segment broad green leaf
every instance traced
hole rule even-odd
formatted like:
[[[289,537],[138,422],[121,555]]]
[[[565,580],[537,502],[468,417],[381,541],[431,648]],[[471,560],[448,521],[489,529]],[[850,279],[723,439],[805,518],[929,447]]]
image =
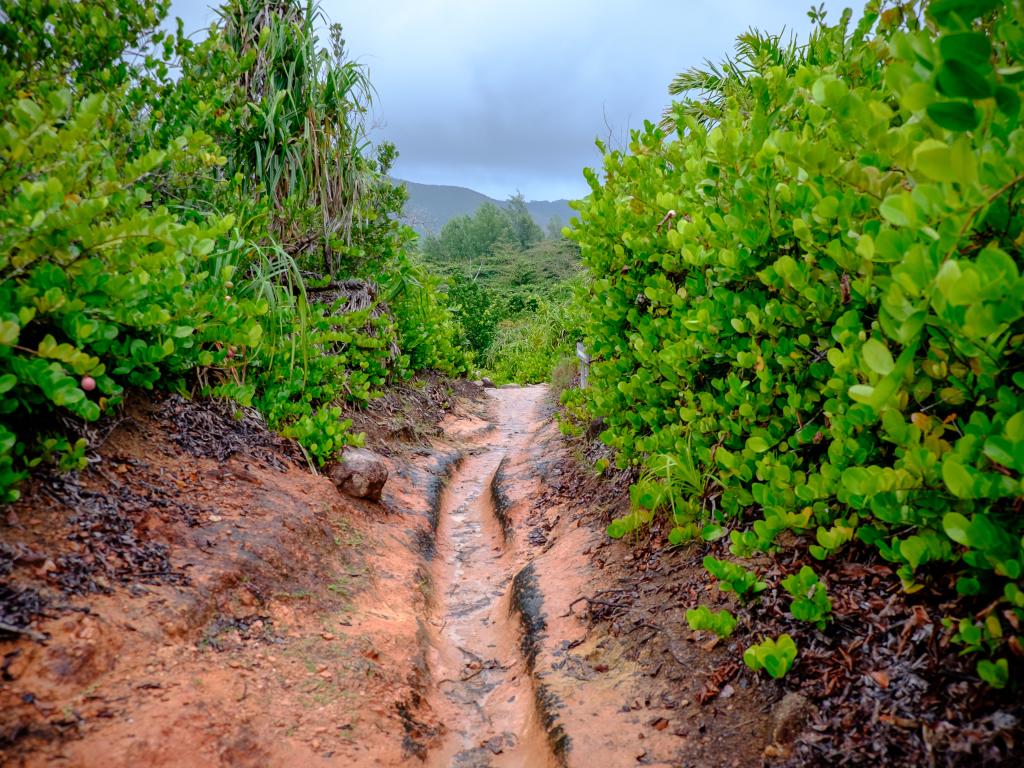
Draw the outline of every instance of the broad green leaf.
[[[1016,443],[1024,442],[1024,411],[1020,411],[1009,418],[1005,426],[1004,432],[1008,439]]]
[[[1005,688],[1009,681],[1009,667],[1006,658],[999,658],[995,662],[985,659],[980,660],[977,665],[977,670],[980,678],[994,688],[999,689]]]
[[[993,95],[993,85],[980,73],[975,69],[967,64],[956,60],[946,60],[940,68],[938,74],[938,83],[940,91],[945,95],[954,98],[965,98],[975,100],[987,98]]]
[[[1021,107],[1021,97],[1019,92],[1015,89],[1005,85],[1001,85],[996,88],[995,94],[997,105],[999,111],[1011,118],[1014,124],[1019,118]]]
[[[950,131],[959,132],[971,131],[980,123],[980,115],[977,109],[969,102],[961,101],[942,101],[929,104],[926,110],[928,115],[937,125]]]
[[[882,216],[894,225],[903,227],[909,226],[916,221],[916,210],[912,199],[909,193],[903,192],[885,198],[879,207],[879,211]]]
[[[872,403],[875,397],[875,387],[867,385],[854,385],[849,388],[848,393],[850,398],[857,402],[867,404]]]
[[[752,436],[746,440],[746,447],[750,450],[756,453],[762,453],[768,450],[770,447],[769,443],[761,436]]]
[[[969,537],[970,521],[963,515],[959,513],[947,513],[943,518],[943,528],[948,536],[956,542],[965,546],[969,546],[970,542]]]
[[[915,149],[913,155],[914,167],[929,178],[939,181],[944,181],[948,182],[957,180],[959,175],[953,161],[953,153],[951,147],[944,142],[933,139],[925,139]]]
[[[952,494],[958,498],[967,499],[973,498],[973,491],[974,481],[969,471],[961,464],[951,457],[942,463],[942,476],[945,484]]]
[[[955,14],[965,21],[971,21],[990,12],[997,7],[1004,0],[935,0],[927,6],[927,13],[935,18],[945,18],[951,14]]]
[[[881,375],[885,375],[891,372],[895,368],[895,363],[891,353],[886,345],[876,339],[872,338],[866,341],[862,349],[862,356],[867,366],[874,372]]]
[[[979,32],[963,32],[943,35],[939,40],[939,50],[943,58],[947,60],[955,60],[967,66],[976,68],[989,63],[989,59],[992,53],[992,45],[987,36]]]
[[[10,320],[0,320],[0,345],[11,346],[17,342],[20,332],[20,327],[18,323]]]

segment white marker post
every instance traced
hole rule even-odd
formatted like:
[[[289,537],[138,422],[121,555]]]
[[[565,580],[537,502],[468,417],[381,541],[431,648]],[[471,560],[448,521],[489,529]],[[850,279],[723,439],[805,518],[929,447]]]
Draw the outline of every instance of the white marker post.
[[[582,342],[577,342],[576,349],[576,354],[580,361],[580,388],[587,388],[587,383],[589,370],[590,356],[588,355]]]

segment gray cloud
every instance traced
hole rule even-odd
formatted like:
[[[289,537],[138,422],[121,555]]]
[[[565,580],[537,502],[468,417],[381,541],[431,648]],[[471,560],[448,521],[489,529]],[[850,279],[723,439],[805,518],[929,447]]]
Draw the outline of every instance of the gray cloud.
[[[730,54],[735,36],[751,26],[774,32],[787,28],[806,38],[808,0],[721,0],[717,3],[655,2],[632,4],[602,0],[520,0],[513,2],[458,0],[394,0],[370,3],[351,0],[322,0],[330,20],[343,24],[350,53],[367,66],[377,91],[374,138],[394,141],[401,154],[395,173],[418,182],[464,185],[503,199],[517,189],[533,199],[579,196],[587,192],[581,169],[600,163],[593,141],[610,135],[621,144],[629,128],[657,119],[668,100],[666,86],[679,70]],[[201,0],[173,0],[172,13],[185,17],[187,30],[203,26],[212,17]]]

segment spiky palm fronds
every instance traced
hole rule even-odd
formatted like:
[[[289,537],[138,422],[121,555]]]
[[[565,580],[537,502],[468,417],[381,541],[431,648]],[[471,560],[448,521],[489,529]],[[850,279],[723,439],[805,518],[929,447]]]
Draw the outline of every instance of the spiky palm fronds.
[[[874,0],[850,38],[846,37],[853,11],[845,9],[837,25],[826,25],[823,6],[808,12],[814,26],[806,44],[800,44],[794,35],[784,32],[774,35],[752,28],[737,38],[733,56],[727,56],[721,65],[705,59],[704,67],[691,68],[679,74],[669,85],[669,96],[679,97],[663,114],[659,127],[668,132],[677,127],[677,116],[691,117],[704,126],[711,126],[719,120],[729,100],[734,98],[741,103],[753,97],[748,84],[752,78],[761,76],[771,68],[782,67],[786,76],[792,76],[801,65],[826,64],[835,54],[837,38],[847,44],[867,34],[883,0]]]
[[[231,0],[220,9],[219,29],[227,45],[241,58],[251,57],[252,63],[241,75],[241,87],[249,106],[249,125],[230,139],[235,168],[269,196],[277,213],[271,225],[274,234],[295,256],[319,248],[323,250],[325,272],[334,273],[338,267],[331,241],[349,241],[353,217],[365,185],[363,153],[367,145],[364,117],[372,99],[372,90],[363,67],[347,58],[340,27],[331,26],[331,47],[321,47],[316,28],[328,23],[317,0]],[[303,216],[293,214],[296,209],[319,213],[318,232],[310,232]]]
[[[729,99],[747,95],[749,79],[773,67],[782,67],[791,75],[805,60],[809,45],[801,46],[791,33],[787,40],[785,31],[776,35],[767,34],[755,28],[751,28],[737,38],[733,56],[727,56],[720,65],[706,59],[703,67],[694,67],[682,72],[670,83],[668,91],[672,97],[682,97],[664,112],[660,126],[663,130],[670,130],[675,126],[677,110],[681,107],[683,114],[695,118],[700,124],[709,125],[715,123],[720,118]]]

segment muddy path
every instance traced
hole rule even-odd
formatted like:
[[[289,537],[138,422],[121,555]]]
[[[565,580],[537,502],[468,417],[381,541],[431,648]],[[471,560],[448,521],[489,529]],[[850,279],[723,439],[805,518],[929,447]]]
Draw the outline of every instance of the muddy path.
[[[523,453],[543,423],[539,407],[546,390],[542,387],[496,390],[491,415],[491,429],[465,447],[465,456],[441,496],[437,533],[437,555],[432,566],[437,591],[429,620],[433,630],[432,668],[434,679],[433,705],[448,726],[443,742],[428,755],[427,766],[481,768],[488,766],[548,766],[556,763],[544,729],[538,720],[533,681],[521,648],[519,620],[510,601],[514,574],[523,566],[510,520],[502,517],[505,500],[499,493],[503,466]]]
[[[700,568],[666,560],[657,549],[641,559],[627,542],[609,541],[603,527],[629,503],[622,490],[596,477],[559,432],[546,386],[481,390],[467,383],[438,379],[410,384],[354,418],[391,473],[380,502],[348,498],[263,429],[216,406],[173,398],[137,403],[105,438],[92,467],[78,477],[36,478],[0,523],[0,578],[5,591],[35,616],[17,636],[0,637],[0,764],[22,767],[351,766],[458,768],[720,765],[757,766],[771,737],[770,703],[780,692],[759,689],[725,660],[737,649],[706,652],[683,625],[684,608],[708,597]]]

